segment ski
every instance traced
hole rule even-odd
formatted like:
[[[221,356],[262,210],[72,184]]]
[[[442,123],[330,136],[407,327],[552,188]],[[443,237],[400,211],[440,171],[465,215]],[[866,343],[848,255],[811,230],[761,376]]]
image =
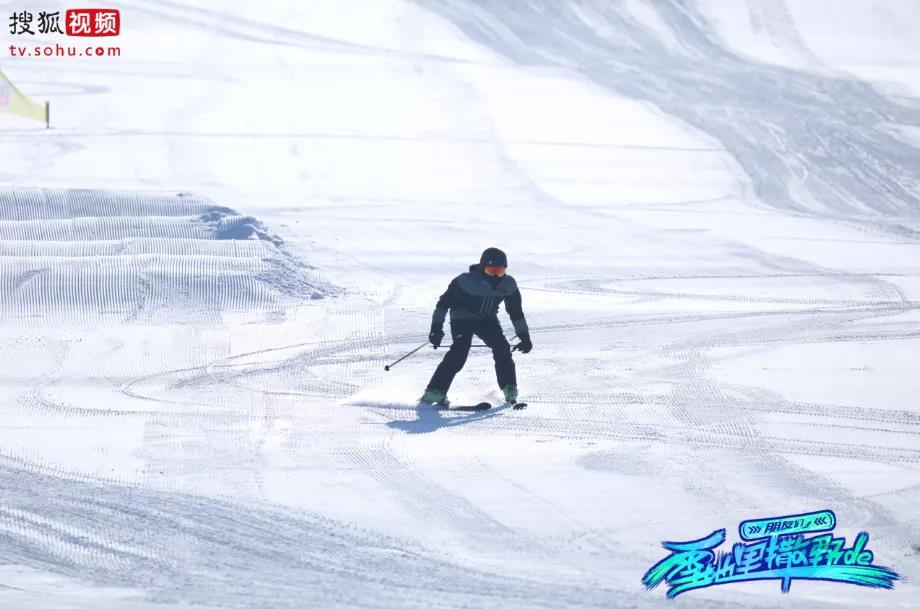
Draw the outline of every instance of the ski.
[[[489,402],[485,401],[473,405],[455,406],[451,407],[449,401],[445,401],[435,403],[423,402],[419,402],[419,407],[428,407],[441,410],[468,412],[482,411],[491,409],[494,405]],[[500,405],[506,407],[511,407],[515,410],[520,410],[524,409],[529,405],[525,402],[511,402],[505,401]]]
[[[453,406],[451,408],[449,399],[441,402],[432,403],[421,401],[419,403],[419,407],[427,407],[439,410],[450,411],[479,411],[491,409],[493,405],[488,402],[481,402],[475,405]]]
[[[448,408],[448,410],[467,411],[481,411],[490,409],[494,407],[491,403],[484,401],[472,406],[460,406]],[[521,410],[526,408],[528,404],[525,402],[509,402],[505,401],[500,404],[501,407],[510,407],[516,410]]]
[[[466,411],[479,411],[488,410],[492,408],[492,404],[488,402],[481,402],[477,404],[470,406],[461,406],[451,407],[447,410]]]

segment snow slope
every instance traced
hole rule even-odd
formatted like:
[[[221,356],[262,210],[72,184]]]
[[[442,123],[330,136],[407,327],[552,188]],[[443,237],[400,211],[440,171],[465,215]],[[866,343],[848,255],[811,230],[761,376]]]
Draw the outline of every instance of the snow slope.
[[[752,582],[687,593],[679,602],[692,607],[913,607],[920,540],[920,385],[913,362],[920,338],[920,151],[913,2],[834,2],[835,19],[823,20],[811,1],[531,2],[422,1],[272,2],[138,0],[117,2],[125,20],[121,59],[4,59],[2,68],[26,93],[51,100],[55,127],[49,131],[0,115],[0,607],[614,607],[662,605],[664,592],[643,590],[642,573],[664,555],[660,541],[697,538],[749,518],[832,508],[847,539],[866,529],[877,561],[906,577],[890,592],[819,582],[795,582],[786,596],[775,582]],[[382,367],[425,340],[433,304],[450,280],[491,244],[505,248],[521,290],[536,349],[516,358],[526,412],[430,413],[413,406],[442,353],[425,349],[385,373]],[[490,356],[477,348],[450,391],[455,404],[496,396]]]
[[[334,293],[334,288],[309,279],[303,264],[292,259],[279,238],[267,233],[257,220],[217,206],[198,197],[181,194],[174,196],[114,191],[18,190],[0,191],[0,307],[5,321],[17,326],[30,318],[42,326],[59,319],[73,323],[74,317],[99,316],[110,322],[159,321],[165,316],[182,323],[198,323],[225,310],[267,309]]]

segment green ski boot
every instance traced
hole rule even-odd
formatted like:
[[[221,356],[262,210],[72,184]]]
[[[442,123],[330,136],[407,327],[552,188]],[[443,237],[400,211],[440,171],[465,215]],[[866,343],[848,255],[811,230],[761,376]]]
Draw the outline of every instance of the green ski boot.
[[[450,403],[445,392],[441,390],[437,389],[428,388],[420,399],[420,403],[428,405],[436,405],[442,407],[447,407]]]

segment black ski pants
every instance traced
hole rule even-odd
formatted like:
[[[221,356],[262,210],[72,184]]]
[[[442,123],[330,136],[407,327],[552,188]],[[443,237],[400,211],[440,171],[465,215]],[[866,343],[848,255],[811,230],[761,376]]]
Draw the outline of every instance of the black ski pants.
[[[510,385],[516,386],[516,373],[509,343],[505,337],[497,317],[491,316],[481,320],[459,320],[450,322],[452,340],[452,344],[434,373],[428,385],[428,389],[438,389],[447,392],[455,376],[463,367],[466,361],[474,335],[479,337],[492,351],[498,384],[500,388]]]

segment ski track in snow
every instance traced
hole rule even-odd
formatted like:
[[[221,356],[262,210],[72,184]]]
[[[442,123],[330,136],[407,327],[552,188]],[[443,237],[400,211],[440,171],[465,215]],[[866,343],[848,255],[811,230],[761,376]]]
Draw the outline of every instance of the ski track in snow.
[[[170,172],[190,184],[211,162],[188,141],[235,149],[268,140],[308,167],[296,191],[250,216],[197,195],[88,189],[0,189],[0,606],[79,606],[81,594],[104,606],[307,607],[645,607],[665,602],[639,585],[641,574],[662,556],[661,539],[694,538],[749,517],[832,508],[848,531],[868,530],[878,561],[908,578],[890,593],[796,582],[788,597],[774,585],[747,584],[685,595],[680,603],[693,607],[911,607],[920,535],[920,413],[906,397],[917,384],[911,377],[886,385],[884,375],[919,344],[920,269],[902,261],[917,252],[920,211],[918,151],[878,127],[879,123],[920,124],[919,111],[886,98],[863,82],[754,61],[730,51],[693,2],[424,2],[401,8],[394,44],[356,42],[174,2],[123,3],[154,23],[179,24],[230,48],[267,49],[288,78],[300,53],[319,53],[356,69],[386,65],[437,93],[439,133],[386,135],[304,128],[278,133],[238,132],[194,124],[190,110],[214,95],[205,87],[182,98],[162,130],[89,128],[24,145],[22,167],[65,158],[95,140],[165,138]],[[510,239],[508,225],[546,249],[513,258],[537,348],[516,360],[529,409],[466,413],[423,410],[413,404],[441,352],[425,351],[384,375],[382,367],[420,342],[438,292],[467,262],[480,239]],[[559,90],[579,79],[656,108],[705,134],[694,144],[628,144],[509,136],[481,82],[496,75],[559,75]],[[685,195],[609,203],[605,196],[568,198],[566,184],[603,185],[619,163],[629,167],[689,157],[699,172],[737,162],[757,198],[737,206],[737,185],[688,183]],[[367,150],[400,159],[417,149],[434,160],[442,190],[420,182],[416,193],[384,178],[362,192],[369,169],[356,161],[338,178],[334,159]],[[413,25],[419,5],[503,60],[423,50]],[[786,4],[756,1],[750,18],[776,44],[817,65]],[[779,254],[771,244],[777,217],[829,231],[830,257]],[[451,397],[456,405],[494,392],[491,359],[475,350]],[[878,247],[886,263],[842,262],[849,238],[854,247]],[[847,395],[848,376],[861,374],[881,396]],[[417,243],[434,228],[448,235],[433,253]],[[104,95],[109,89],[69,83],[81,95]],[[181,64],[163,64],[163,75],[188,79]],[[826,239],[803,229],[787,239]],[[729,226],[706,225],[707,213]],[[0,167],[4,183],[19,179]]]

